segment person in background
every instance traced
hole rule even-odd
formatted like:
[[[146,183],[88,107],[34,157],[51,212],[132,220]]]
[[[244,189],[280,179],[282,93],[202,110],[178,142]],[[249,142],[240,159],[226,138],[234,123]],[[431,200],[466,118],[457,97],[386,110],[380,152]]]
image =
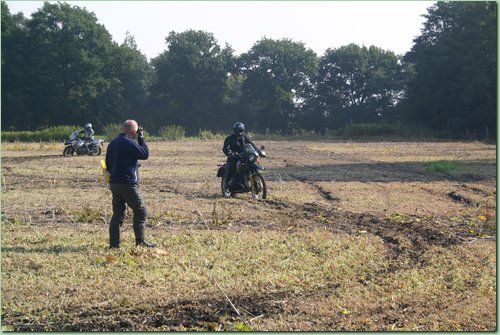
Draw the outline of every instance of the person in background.
[[[123,125],[123,132],[110,142],[107,148],[106,157],[106,165],[107,169],[110,174],[110,188],[112,195],[113,214],[109,226],[110,248],[119,248],[120,244],[120,227],[123,223],[125,216],[127,204],[133,211],[133,227],[135,236],[136,246],[155,247],[155,244],[145,240],[145,225],[147,217],[147,211],[139,190],[138,160],[145,160],[149,158],[149,150],[144,138],[142,128],[138,128],[138,123],[134,120],[126,120]],[[133,139],[137,137],[137,142]]]
[[[83,143],[87,150],[88,152],[89,150],[88,145],[94,138],[94,131],[92,128],[92,124],[90,123],[85,124],[85,125],[83,130],[79,131],[79,134],[84,134],[83,137]]]

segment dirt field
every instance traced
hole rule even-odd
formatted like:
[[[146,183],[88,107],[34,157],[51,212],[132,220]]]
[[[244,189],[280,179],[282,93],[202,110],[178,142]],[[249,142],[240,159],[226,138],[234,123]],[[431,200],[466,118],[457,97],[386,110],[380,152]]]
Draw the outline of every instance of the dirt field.
[[[100,157],[62,157],[62,145],[37,144],[2,144],[2,330],[241,330],[246,329],[278,331],[398,330],[495,331],[496,326],[496,146],[478,143],[379,142],[375,143],[278,141],[257,143],[265,145],[268,158],[261,159],[268,188],[268,199],[257,201],[242,193],[232,200],[220,197],[220,179],[216,177],[217,164],[224,160],[220,143],[214,141],[150,142],[151,157],[140,166],[141,188],[148,211],[147,238],[159,244],[155,250],[135,247],[130,215],[123,227],[121,249],[108,251],[108,222],[112,214],[111,195],[100,175]]]

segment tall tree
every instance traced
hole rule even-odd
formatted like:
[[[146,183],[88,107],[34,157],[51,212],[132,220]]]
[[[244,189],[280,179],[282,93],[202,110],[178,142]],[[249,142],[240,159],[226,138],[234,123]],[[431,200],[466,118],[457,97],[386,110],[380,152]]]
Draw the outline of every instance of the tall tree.
[[[226,89],[228,72],[231,65],[232,49],[226,45],[224,49],[219,46],[213,34],[202,31],[189,30],[181,33],[171,32],[166,39],[167,50],[151,61],[155,71],[155,78],[151,89],[153,109],[156,111],[155,120],[156,125],[175,124],[186,127],[188,133],[196,133],[202,128],[214,128],[220,121],[220,116]]]
[[[297,121],[297,112],[303,102],[307,91],[311,86],[311,82],[317,67],[317,61],[316,54],[310,49],[306,49],[303,42],[295,42],[289,39],[276,40],[263,38],[251,47],[250,51],[240,56],[240,69],[245,78],[243,84],[240,106],[245,118],[241,120],[247,122],[252,128],[262,131],[266,129],[273,131],[287,131],[293,128]]]
[[[102,114],[99,120],[101,124],[114,123],[130,118],[134,118],[143,123],[148,116],[145,111],[152,78],[152,68],[143,54],[138,49],[134,36],[127,32],[124,42],[120,45],[113,45],[111,52],[111,56],[106,63],[104,77],[109,78],[110,86],[106,93],[99,99],[94,100],[95,109],[100,110],[106,110]]]
[[[332,127],[339,127],[348,122],[360,123],[375,122],[389,122],[395,119],[394,111],[404,92],[404,85],[402,67],[397,55],[390,51],[385,51],[374,46],[366,47],[361,47],[355,44],[351,44],[335,49],[328,49],[320,59],[316,88],[317,99],[316,103],[318,108],[314,112],[322,117],[315,115],[314,119]]]
[[[1,118],[2,124],[2,129],[17,128],[25,122],[27,110],[24,101],[26,85],[27,85],[26,79],[25,68],[26,53],[24,51],[27,45],[27,33],[26,20],[22,13],[12,15],[6,3],[2,0],[1,5],[1,66],[2,64],[1,79],[2,83],[1,88],[2,99],[1,100],[2,114]]]
[[[111,36],[103,26],[97,23],[97,19],[93,13],[89,13],[84,9],[64,3],[51,4],[46,1],[42,8],[32,14],[32,18],[28,22],[28,41],[29,47],[25,50],[27,57],[26,63],[27,75],[30,81],[29,90],[26,100],[30,113],[29,123],[30,128],[55,124],[80,124],[91,121],[96,121],[105,110],[94,110],[94,101],[105,95],[112,86],[111,81],[103,76],[106,62],[110,57],[112,45]]]
[[[415,39],[413,48],[405,57],[405,61],[411,63],[415,72],[408,85],[408,95],[405,105],[407,119],[454,136],[463,136],[467,134],[485,135],[488,134],[496,136],[497,84],[497,2],[467,2],[455,1],[453,2],[438,2],[429,8],[421,35]]]
[[[106,123],[123,121],[123,119],[133,117],[140,119],[145,108],[152,70],[145,56],[140,53],[133,37],[129,33],[123,44],[119,45],[111,41],[111,36],[103,26],[97,23],[95,15],[81,8],[63,3],[53,4],[46,3],[27,20],[20,14],[11,16],[7,6],[2,1],[2,124],[2,128],[32,129],[55,124],[81,124],[92,122],[98,128]]]

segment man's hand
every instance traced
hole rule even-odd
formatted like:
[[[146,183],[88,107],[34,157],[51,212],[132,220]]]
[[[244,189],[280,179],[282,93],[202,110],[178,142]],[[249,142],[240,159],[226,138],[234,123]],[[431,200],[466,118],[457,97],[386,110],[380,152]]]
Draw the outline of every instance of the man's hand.
[[[137,131],[138,138],[139,137],[141,138],[144,137],[143,130],[142,126],[141,128],[140,126]]]

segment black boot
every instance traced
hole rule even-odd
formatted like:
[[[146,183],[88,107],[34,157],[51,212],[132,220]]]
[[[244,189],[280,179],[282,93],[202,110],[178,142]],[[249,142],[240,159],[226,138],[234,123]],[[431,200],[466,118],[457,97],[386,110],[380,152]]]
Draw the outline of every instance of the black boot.
[[[152,247],[156,247],[156,244],[146,241],[144,235],[144,231],[145,225],[143,224],[134,224],[133,229],[134,227],[134,231],[136,242],[136,246],[142,246],[152,248]]]
[[[136,243],[136,246],[142,246],[150,248],[152,248],[156,247],[156,244],[154,243],[149,242],[145,240],[141,241],[137,241]]]
[[[120,228],[119,223],[113,221],[113,219],[112,219],[109,227],[109,231],[110,241],[109,239],[110,244],[109,249],[115,248],[119,248],[120,242]]]

